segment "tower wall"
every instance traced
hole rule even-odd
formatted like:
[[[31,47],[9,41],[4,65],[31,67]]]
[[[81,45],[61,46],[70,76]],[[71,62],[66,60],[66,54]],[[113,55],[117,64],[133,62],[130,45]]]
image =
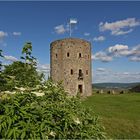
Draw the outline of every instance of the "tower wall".
[[[84,40],[80,39],[70,38],[65,38],[67,39],[58,40],[51,43],[51,77],[54,82],[57,82],[62,81],[64,88],[70,95],[76,95],[79,91],[82,96],[88,96],[92,94],[92,90],[91,69],[91,47],[90,43]]]

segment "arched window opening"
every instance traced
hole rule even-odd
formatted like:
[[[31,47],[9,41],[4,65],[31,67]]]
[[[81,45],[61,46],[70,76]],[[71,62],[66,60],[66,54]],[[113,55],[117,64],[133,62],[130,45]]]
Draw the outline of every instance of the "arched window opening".
[[[57,52],[56,54],[56,59],[57,57]]]

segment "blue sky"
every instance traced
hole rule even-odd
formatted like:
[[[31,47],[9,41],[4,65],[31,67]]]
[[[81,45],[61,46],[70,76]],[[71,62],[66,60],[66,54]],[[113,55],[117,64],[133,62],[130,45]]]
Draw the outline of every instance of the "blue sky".
[[[50,43],[55,40],[69,37],[69,18],[76,18],[78,22],[73,28],[72,37],[81,38],[85,39],[90,41],[92,45],[92,69],[93,81],[94,83],[101,82],[140,82],[140,2],[120,2],[122,1],[115,2],[111,1],[99,2],[92,1],[84,2],[64,1],[55,2],[57,1],[50,2],[46,1],[38,2],[40,1],[28,2],[26,1],[22,2],[0,2],[0,47],[3,51],[6,59],[2,59],[3,63],[10,63],[20,58],[22,48],[25,42],[31,41],[33,46],[33,54],[38,60],[38,70],[48,73],[49,69],[50,59]]]

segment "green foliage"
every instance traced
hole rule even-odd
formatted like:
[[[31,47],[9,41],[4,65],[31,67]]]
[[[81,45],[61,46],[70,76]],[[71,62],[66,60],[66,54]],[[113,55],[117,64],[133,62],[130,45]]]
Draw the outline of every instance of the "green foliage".
[[[22,54],[26,56],[25,57],[23,56],[22,55],[21,59],[25,60],[26,63],[29,63],[33,65],[36,65],[36,58],[32,56],[32,43],[30,42],[26,42],[22,50]]]
[[[49,81],[44,85],[43,90],[44,96],[37,96],[31,93],[18,93],[11,95],[4,94],[0,98],[0,139],[102,139],[106,138],[106,134],[104,132],[104,128],[99,124],[98,117],[94,115],[91,110],[85,109],[81,106],[81,100],[77,97],[69,97],[60,84],[57,85]]]
[[[25,62],[17,61],[7,66],[5,66],[4,70],[0,73],[0,134],[0,139],[92,139],[102,139],[106,138],[106,133],[105,135],[104,129],[100,124],[96,115],[92,116],[93,114],[91,110],[83,108],[81,105],[81,102],[79,96],[75,97],[69,97],[60,84],[56,84],[52,83],[51,78],[46,82],[42,83],[42,79],[44,75],[39,75],[36,70],[36,59],[32,55],[32,44],[29,42],[24,45],[22,52],[23,56],[20,58],[26,61]],[[11,90],[10,94],[6,94],[5,90]],[[3,57],[2,52],[0,49],[0,56]],[[36,96],[39,94],[45,94],[42,96]],[[18,87],[23,87],[21,92],[21,88]],[[1,91],[5,91],[2,93]]]
[[[27,42],[24,46],[22,52],[23,55],[26,55],[23,57],[24,56],[20,57],[25,60],[25,62],[17,61],[12,63],[12,64],[5,66],[4,70],[0,72],[0,91],[9,90],[14,90],[15,87],[34,87],[39,84],[41,84],[41,82],[44,77],[44,75],[42,74],[38,74],[37,70],[36,69],[36,58],[32,56],[32,44],[29,42]],[[2,52],[2,50],[0,50],[0,56],[3,57]],[[2,63],[0,66],[1,69],[2,65]]]
[[[22,87],[35,87],[38,83],[39,85],[42,77],[43,76],[40,76],[36,70],[36,68],[32,65],[27,63],[19,62],[21,61],[18,61],[14,62],[11,64],[7,66],[5,66],[5,68],[3,72],[4,75],[9,75],[7,76],[11,78],[8,81],[7,79],[7,84],[6,86],[13,84],[12,87],[14,88],[15,86]]]

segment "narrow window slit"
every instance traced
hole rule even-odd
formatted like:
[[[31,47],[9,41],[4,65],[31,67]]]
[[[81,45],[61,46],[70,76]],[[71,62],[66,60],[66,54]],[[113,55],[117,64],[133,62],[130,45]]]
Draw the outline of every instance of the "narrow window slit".
[[[71,69],[71,75],[73,75],[73,69]]]

